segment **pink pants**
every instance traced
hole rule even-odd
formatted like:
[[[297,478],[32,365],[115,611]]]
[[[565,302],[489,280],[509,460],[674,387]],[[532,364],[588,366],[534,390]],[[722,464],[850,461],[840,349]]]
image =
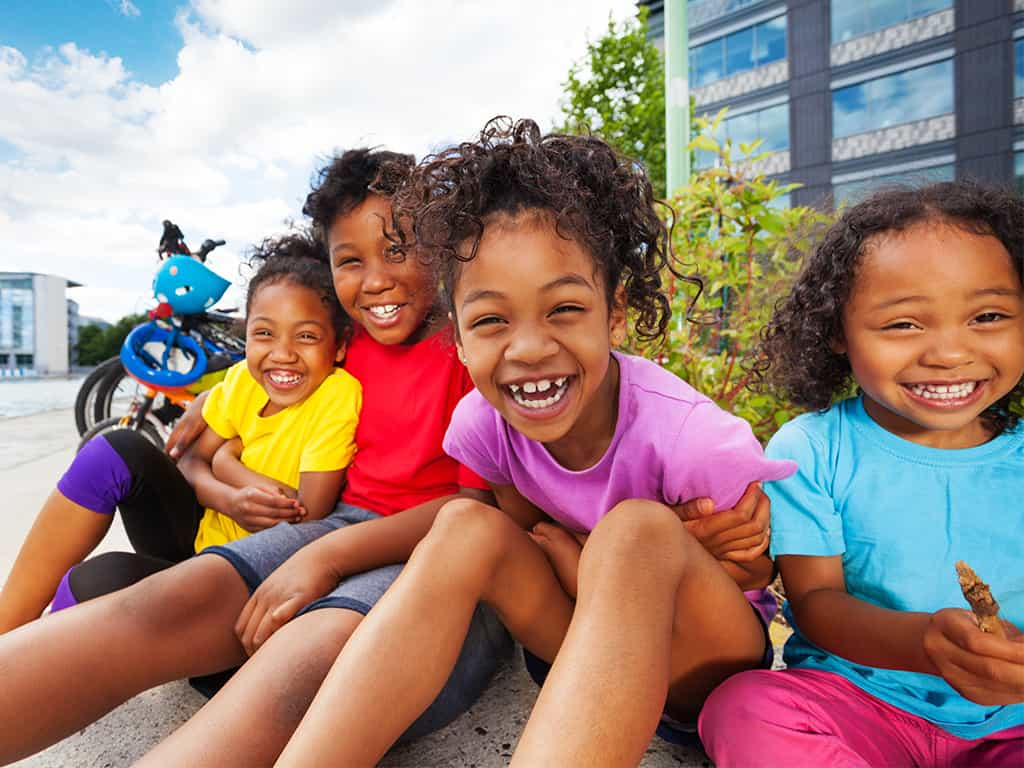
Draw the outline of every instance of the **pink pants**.
[[[1024,726],[1008,729],[977,740],[960,739],[937,726],[875,698],[839,675],[815,670],[756,670],[736,674],[716,689],[706,701],[699,719],[699,732],[707,753],[718,768],[762,766],[811,767],[815,768],[945,766],[960,768],[997,766],[1024,767]]]

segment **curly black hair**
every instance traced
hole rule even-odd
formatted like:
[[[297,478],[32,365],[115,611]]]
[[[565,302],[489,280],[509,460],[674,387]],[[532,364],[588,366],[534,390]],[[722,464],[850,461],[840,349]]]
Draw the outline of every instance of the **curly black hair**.
[[[700,287],[699,279],[675,271],[666,227],[656,211],[651,183],[639,163],[623,156],[598,137],[551,133],[543,136],[535,121],[498,117],[489,121],[475,141],[462,143],[424,159],[393,196],[395,230],[402,239],[408,235],[397,223],[412,221],[412,240],[396,244],[396,248],[414,243],[421,257],[438,266],[446,302],[453,315],[452,289],[461,263],[475,258],[485,225],[490,217],[535,211],[550,212],[559,236],[575,240],[591,254],[604,280],[608,305],[612,307],[617,286],[624,286],[626,306],[634,312],[636,336],[647,342],[663,338],[671,316],[671,305],[661,286],[666,267],[680,279]]]
[[[334,157],[318,171],[302,210],[304,214],[311,218],[315,230],[323,237],[338,215],[347,213],[357,207],[373,192],[388,197],[393,195],[407,172],[416,163],[412,155],[367,148],[346,150],[343,154]]]
[[[346,341],[351,337],[352,321],[340,305],[334,287],[327,250],[323,243],[308,230],[297,230],[281,236],[268,238],[251,250],[249,258],[249,265],[258,269],[248,283],[246,314],[250,313],[252,302],[258,290],[267,285],[285,282],[308,288],[318,294],[324,306],[328,309],[333,329],[339,342]]]
[[[973,234],[995,236],[1007,250],[1018,275],[1024,277],[1024,201],[1013,192],[967,180],[931,184],[920,188],[888,187],[843,212],[806,259],[789,295],[777,303],[772,319],[761,334],[761,341],[753,353],[750,367],[758,384],[781,390],[795,405],[823,411],[839,396],[847,394],[855,384],[847,357],[832,350],[830,343],[843,337],[842,313],[852,289],[862,257],[872,239],[886,233],[901,232],[926,221],[953,225]],[[1017,417],[1008,406],[1024,397],[1024,379],[982,415],[995,434],[1016,427]]]

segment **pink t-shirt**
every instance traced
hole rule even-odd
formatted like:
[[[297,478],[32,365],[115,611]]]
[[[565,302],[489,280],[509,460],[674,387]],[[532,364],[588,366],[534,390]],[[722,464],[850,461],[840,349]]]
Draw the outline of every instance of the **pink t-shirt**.
[[[674,505],[699,497],[711,497],[717,510],[732,508],[751,482],[783,479],[796,471],[795,462],[768,460],[747,422],[728,413],[673,374],[646,359],[613,352],[619,366],[619,410],[615,434],[604,456],[594,466],[579,472],[563,468],[541,444],[528,439],[510,427],[476,389],[468,393],[456,407],[444,440],[444,451],[494,485],[513,485],[523,496],[562,525],[577,531],[590,531],[615,504],[628,499],[647,499]]]

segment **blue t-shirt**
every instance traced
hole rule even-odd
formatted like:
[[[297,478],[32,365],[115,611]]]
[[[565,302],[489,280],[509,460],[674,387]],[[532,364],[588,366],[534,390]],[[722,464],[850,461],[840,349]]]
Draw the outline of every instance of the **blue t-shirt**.
[[[764,484],[771,501],[771,555],[842,556],[847,593],[867,602],[893,610],[931,612],[950,607],[968,608],[959,587],[954,565],[961,558],[976,569],[1001,605],[1001,616],[1017,626],[1024,626],[1024,427],[972,448],[951,450],[926,447],[904,440],[882,428],[866,413],[861,398],[851,398],[822,413],[806,414],[783,426],[765,449],[770,458],[795,460],[800,468],[793,477]],[[871,694],[899,708],[930,721],[960,738],[973,739],[1024,723],[1024,704],[988,708],[966,700],[938,676],[858,665],[819,648],[802,636],[786,605],[786,614],[795,630],[784,650],[787,666],[836,672]]]

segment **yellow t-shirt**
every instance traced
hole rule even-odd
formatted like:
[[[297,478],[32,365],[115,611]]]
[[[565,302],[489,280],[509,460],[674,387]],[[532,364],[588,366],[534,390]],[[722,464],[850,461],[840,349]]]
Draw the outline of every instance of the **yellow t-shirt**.
[[[303,402],[288,407],[269,417],[259,415],[268,401],[268,395],[247,370],[244,360],[231,367],[223,381],[214,386],[203,407],[203,417],[211,429],[225,439],[240,438],[243,448],[241,460],[246,467],[293,487],[298,488],[300,472],[336,471],[348,466],[356,452],[355,432],[362,401],[361,384],[343,369],[337,369]],[[227,516],[207,507],[199,526],[195,542],[196,553],[208,546],[228,543],[250,534]]]

